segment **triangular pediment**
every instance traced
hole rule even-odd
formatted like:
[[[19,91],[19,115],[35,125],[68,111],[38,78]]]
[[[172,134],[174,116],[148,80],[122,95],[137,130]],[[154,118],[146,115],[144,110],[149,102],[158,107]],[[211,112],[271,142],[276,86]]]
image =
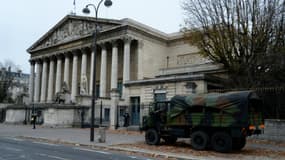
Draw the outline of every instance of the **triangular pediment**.
[[[28,49],[28,52],[31,52],[58,45],[64,43],[79,39],[79,38],[84,37],[90,35],[94,32],[96,23],[95,18],[78,16],[69,15],[64,18],[42,37]],[[97,21],[102,31],[107,29],[110,28],[121,25],[120,21],[114,20],[100,19]]]

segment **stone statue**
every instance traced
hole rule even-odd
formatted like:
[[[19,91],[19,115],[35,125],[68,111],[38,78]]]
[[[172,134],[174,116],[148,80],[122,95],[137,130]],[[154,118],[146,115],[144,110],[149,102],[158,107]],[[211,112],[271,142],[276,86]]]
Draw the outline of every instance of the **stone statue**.
[[[87,95],[88,93],[88,84],[87,77],[88,76],[84,75],[81,77],[80,88],[80,94],[83,95]]]
[[[65,103],[66,99],[68,99],[65,97],[67,97],[66,95],[70,94],[70,92],[68,86],[66,82],[63,82],[62,86],[61,91],[56,93],[55,96],[55,103],[60,103],[58,104],[63,103]]]
[[[23,104],[24,103],[23,98],[23,97],[27,96],[27,94],[23,92],[18,92],[15,99],[15,103],[18,104]]]
[[[55,103],[60,103],[58,104],[63,103],[65,102],[65,98],[63,93],[59,92],[58,91],[55,95]]]
[[[66,82],[64,81],[62,85],[62,87],[61,92],[64,93],[70,93],[69,87],[68,86]]]

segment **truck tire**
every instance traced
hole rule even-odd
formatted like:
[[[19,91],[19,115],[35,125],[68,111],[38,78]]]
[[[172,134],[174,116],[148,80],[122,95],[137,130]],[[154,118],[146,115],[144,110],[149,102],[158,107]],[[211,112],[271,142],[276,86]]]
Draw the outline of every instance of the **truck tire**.
[[[232,144],[233,142],[232,146],[233,150],[241,150],[243,147],[244,149],[244,147],[246,144],[246,137],[242,137],[238,138],[233,138]]]
[[[213,148],[215,151],[224,153],[229,152],[232,150],[232,138],[228,133],[224,132],[218,132],[214,133],[211,139],[211,144]]]
[[[160,136],[156,130],[154,129],[148,129],[145,134],[145,140],[147,144],[152,145],[158,145],[160,142]]]
[[[206,149],[207,146],[209,141],[209,137],[205,132],[201,131],[196,131],[192,133],[191,138],[191,145],[193,149],[198,150],[202,150]]]
[[[176,143],[177,139],[177,137],[171,136],[165,136],[161,138],[165,141],[165,143],[169,144],[173,144]]]

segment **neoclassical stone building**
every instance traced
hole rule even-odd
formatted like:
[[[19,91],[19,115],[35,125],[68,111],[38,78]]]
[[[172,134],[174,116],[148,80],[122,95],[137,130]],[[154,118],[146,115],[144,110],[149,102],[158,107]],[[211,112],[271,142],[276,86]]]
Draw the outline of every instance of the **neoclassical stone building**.
[[[110,120],[111,127],[117,124],[118,119],[124,112],[128,112],[131,117],[131,125],[139,125],[143,114],[147,112],[145,105],[156,100],[167,100],[177,94],[181,94],[205,92],[210,88],[221,88],[219,79],[217,75],[223,72],[221,65],[214,64],[210,61],[200,56],[196,47],[184,42],[182,33],[167,34],[130,19],[115,20],[111,19],[99,19],[97,23],[99,24],[99,33],[97,39],[97,49],[96,56],[92,51],[92,36],[95,26],[95,19],[90,17],[67,15],[29,48],[31,69],[30,76],[30,102],[37,107],[42,109],[43,117],[43,123],[47,125],[72,125],[80,120],[80,114],[82,117],[82,111],[77,109],[81,107],[85,107],[84,121],[89,122],[92,86],[96,85],[96,94],[98,97],[96,101],[95,120],[100,116],[100,107],[102,103],[102,117],[106,120]],[[58,94],[64,92],[64,104],[54,104]],[[94,85],[92,78],[94,73],[92,60],[96,58],[96,80]]]

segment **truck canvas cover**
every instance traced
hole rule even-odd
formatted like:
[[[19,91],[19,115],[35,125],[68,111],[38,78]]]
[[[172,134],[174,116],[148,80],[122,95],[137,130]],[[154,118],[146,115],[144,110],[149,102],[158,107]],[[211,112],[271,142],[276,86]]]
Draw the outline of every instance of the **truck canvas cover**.
[[[204,119],[203,122],[208,116],[213,126],[213,122],[219,122],[215,124],[219,126],[224,122],[219,119],[225,117],[232,122],[225,123],[228,125],[237,122],[240,124],[247,122],[249,101],[252,100],[258,100],[258,97],[254,91],[237,91],[235,92],[219,93],[197,94],[191,94],[187,96],[176,96],[171,99],[171,109],[168,115],[168,119],[173,122],[174,119],[176,119],[182,115],[190,116],[192,120],[192,125],[194,119],[201,119],[195,123],[198,124],[202,122],[200,120]],[[201,113],[202,110],[204,116],[199,118],[193,118],[199,116],[196,114]],[[195,110],[199,109],[200,107],[201,111],[197,111],[195,116]],[[189,113],[186,111],[192,111]],[[218,119],[215,118],[220,118]]]

